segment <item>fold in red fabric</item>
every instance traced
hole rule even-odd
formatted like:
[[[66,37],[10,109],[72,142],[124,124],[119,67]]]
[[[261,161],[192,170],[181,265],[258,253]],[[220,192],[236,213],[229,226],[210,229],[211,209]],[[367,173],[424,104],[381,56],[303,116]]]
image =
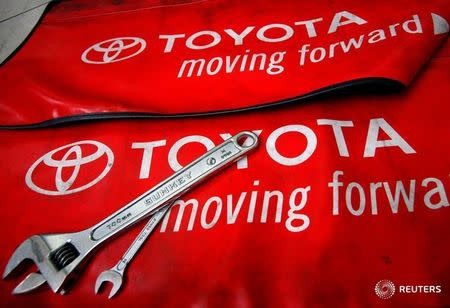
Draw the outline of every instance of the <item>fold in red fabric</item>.
[[[241,130],[252,130],[261,137],[257,151],[181,197],[130,265],[124,285],[116,297],[109,301],[106,294],[94,295],[95,278],[118,261],[145,222],[102,247],[88,263],[65,297],[54,293],[45,285],[35,292],[21,296],[9,294],[25,275],[0,281],[0,302],[3,307],[53,306],[168,307],[404,307],[444,307],[450,305],[449,188],[450,147],[448,143],[449,83],[448,2],[333,2],[261,1],[257,3],[208,1],[159,7],[157,2],[124,2],[96,7],[92,2],[60,2],[51,9],[28,42],[1,69],[1,125],[22,125],[101,112],[143,112],[169,114],[243,108],[284,100],[334,85],[357,80],[372,85],[370,92],[360,88],[309,100],[265,109],[203,117],[106,120],[27,130],[0,130],[2,211],[0,265],[3,269],[12,253],[24,239],[34,234],[78,231],[90,227],[118,209],[206,151]],[[200,75],[187,64],[181,77],[177,77],[185,59],[206,59]],[[216,36],[219,32],[221,41],[208,49],[190,49],[185,45],[207,46]],[[283,62],[270,66],[270,55],[286,51]],[[386,92],[383,83],[402,83],[402,90]],[[159,39],[159,35],[186,35],[175,39]],[[290,34],[292,29],[292,36],[282,42],[267,42]],[[349,40],[362,46],[345,49]],[[243,72],[240,60],[247,54]],[[236,61],[226,56],[241,55]]]
[[[228,136],[242,130],[253,130],[260,134],[261,143],[258,149],[248,157],[185,195],[176,203],[167,219],[150,238],[129,268],[125,285],[117,297],[107,303],[106,294],[94,295],[94,283],[98,274],[116,263],[142,225],[104,246],[90,262],[66,296],[55,295],[45,286],[35,293],[14,297],[10,293],[19,280],[0,281],[0,299],[4,306],[13,307],[31,305],[77,307],[81,305],[187,307],[191,306],[234,307],[277,306],[329,306],[362,307],[384,305],[395,307],[416,306],[439,307],[449,305],[449,213],[448,80],[448,53],[432,59],[410,87],[400,94],[355,94],[266,110],[205,118],[102,121],[54,128],[0,132],[2,206],[3,210],[0,265],[4,266],[17,245],[32,234],[76,231],[89,227],[113,212]],[[374,291],[376,283],[385,279],[391,280],[397,288],[390,299],[380,299]]]

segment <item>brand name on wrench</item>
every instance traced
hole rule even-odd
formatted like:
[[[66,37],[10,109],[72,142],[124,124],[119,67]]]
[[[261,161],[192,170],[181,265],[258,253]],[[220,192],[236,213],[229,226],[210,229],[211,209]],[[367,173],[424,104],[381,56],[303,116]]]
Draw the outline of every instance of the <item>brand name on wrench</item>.
[[[188,171],[172,181],[162,187],[157,191],[148,196],[149,197],[145,199],[145,203],[149,206],[156,202],[176,189],[182,187],[185,183],[186,185],[187,181],[191,179],[191,173],[192,172]]]

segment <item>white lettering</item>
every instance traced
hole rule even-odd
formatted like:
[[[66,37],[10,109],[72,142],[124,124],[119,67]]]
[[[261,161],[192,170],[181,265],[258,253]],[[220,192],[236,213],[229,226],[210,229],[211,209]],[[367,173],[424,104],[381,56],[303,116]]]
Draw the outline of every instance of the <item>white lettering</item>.
[[[294,213],[301,210],[305,207],[308,197],[308,192],[312,187],[308,186],[304,188],[298,188],[293,191],[290,196],[289,200],[289,204],[290,208],[288,212],[288,218],[285,223],[285,227],[292,232],[300,232],[309,227],[310,221],[309,217],[304,214]],[[296,205],[296,201],[298,193],[302,194],[301,195],[300,203]],[[297,219],[303,222],[298,226],[294,226],[293,223]]]
[[[346,142],[343,134],[342,127],[352,127],[354,126],[352,121],[342,121],[327,119],[318,119],[317,122],[318,125],[331,125],[333,130],[334,135],[337,146],[338,147],[339,155],[343,157],[349,157],[349,154]]]
[[[365,194],[363,189],[361,185],[355,182],[351,182],[347,187],[346,192],[346,204],[348,209],[353,215],[358,216],[362,215],[365,209],[365,202],[366,204]],[[358,209],[354,209],[352,202],[352,192],[354,188],[356,188],[358,192],[359,196],[359,204]]]
[[[422,186],[427,188],[430,183],[435,183],[436,187],[430,190],[425,194],[424,198],[424,202],[427,207],[431,209],[438,209],[442,207],[449,206],[449,204],[445,189],[442,182],[439,179],[435,178],[427,178],[422,181]],[[431,200],[434,194],[435,195],[437,194],[439,197],[439,201],[433,203]]]
[[[415,183],[415,180],[411,180],[410,185],[409,194],[407,194],[404,186],[402,182],[397,180],[395,190],[395,197],[393,197],[388,182],[383,182],[383,185],[393,213],[395,214],[398,213],[398,209],[400,198],[400,194],[401,194],[409,212],[413,212],[414,210]]]
[[[185,36],[185,34],[175,34],[173,35],[159,35],[159,39],[167,39],[167,42],[164,51],[164,53],[168,53],[172,51],[174,44],[175,40],[178,38],[184,38]]]
[[[203,144],[206,148],[208,150],[212,149],[215,146],[213,142],[208,138],[203,136],[195,135],[193,136],[188,136],[181,139],[176,142],[171,148],[168,155],[168,160],[169,164],[172,169],[172,170],[177,171],[181,169],[182,167],[179,162],[177,156],[180,149],[185,145],[189,143],[195,142]]]
[[[333,215],[339,215],[339,187],[343,187],[343,183],[338,181],[338,176],[343,175],[343,171],[338,170],[333,173],[333,181],[328,183],[328,187],[332,187],[333,191],[332,193],[333,197]]]
[[[241,45],[243,45],[243,39],[256,27],[252,26],[248,26],[246,29],[239,34],[238,34],[232,29],[225,29],[224,32],[234,39],[235,43],[236,46]]]
[[[152,159],[153,151],[154,148],[164,146],[166,145],[166,140],[158,140],[160,141],[148,142],[136,142],[132,143],[132,149],[144,149],[143,153],[140,172],[139,178],[144,179],[149,178],[150,171]]]
[[[284,24],[270,24],[260,28],[257,33],[257,38],[264,42],[267,42],[272,43],[284,41],[290,38],[291,38],[294,33],[293,29],[289,26]],[[281,29],[285,32],[282,36],[275,38],[268,38],[265,34],[267,30],[271,29],[275,29],[276,28]]]
[[[317,35],[316,30],[314,24],[315,23],[323,20],[323,18],[319,18],[310,20],[302,21],[298,21],[293,24],[298,25],[305,25],[308,35],[309,38],[318,36]]]
[[[214,31],[200,31],[196,33],[195,33],[189,37],[186,41],[186,46],[191,49],[195,50],[199,50],[206,49],[212,47],[216,45],[221,41],[221,37],[220,34]],[[194,44],[194,40],[202,36],[209,36],[213,39],[210,43],[202,45],[196,44]]]
[[[317,142],[317,138],[313,131],[309,128],[305,126],[301,125],[287,125],[277,129],[271,133],[267,140],[266,147],[268,153],[272,159],[281,164],[287,166],[292,166],[300,164],[307,160],[314,152],[316,148]],[[276,143],[279,137],[288,132],[297,132],[304,135],[307,140],[307,144],[306,148],[302,153],[297,156],[293,158],[284,157],[280,154],[276,148]]]
[[[369,126],[366,142],[364,153],[364,157],[374,157],[377,148],[398,146],[405,154],[412,154],[416,153],[414,149],[395,131],[393,127],[388,124],[386,120],[382,118],[372,119],[371,118]],[[378,140],[378,138],[380,128],[392,139],[386,140]]]
[[[202,210],[201,215],[201,226],[205,229],[209,229],[213,227],[217,222],[220,216],[222,209],[222,202],[221,198],[220,198],[216,196],[209,198],[206,202]],[[216,203],[216,210],[213,218],[212,221],[208,223],[206,220],[208,210],[212,203]]]
[[[328,31],[328,33],[332,33],[336,32],[337,28],[341,26],[347,25],[353,23],[360,25],[367,23],[367,21],[353,14],[346,11],[342,11],[335,14],[332,21]],[[341,21],[342,18],[346,18],[348,20]]]

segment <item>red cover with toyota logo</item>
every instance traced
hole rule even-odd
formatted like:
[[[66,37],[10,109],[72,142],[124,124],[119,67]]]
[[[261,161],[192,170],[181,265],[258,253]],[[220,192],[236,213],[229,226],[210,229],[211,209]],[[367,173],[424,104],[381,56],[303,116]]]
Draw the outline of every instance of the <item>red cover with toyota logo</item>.
[[[242,130],[252,130],[261,137],[258,150],[180,198],[130,265],[122,290],[109,302],[106,294],[94,295],[94,285],[98,274],[116,264],[143,224],[108,243],[96,253],[69,292],[62,297],[45,286],[32,293],[16,296],[10,294],[22,276],[0,282],[0,301],[3,306],[74,306],[87,305],[250,307],[256,306],[323,307],[409,306],[440,307],[450,306],[449,219],[449,167],[448,120],[450,48],[446,42],[450,9],[447,1],[362,3],[357,1],[304,3],[296,1],[261,1],[255,4],[230,1],[173,2],[163,5],[156,1],[104,2],[103,7],[84,1],[63,1],[54,5],[22,48],[0,70],[1,93],[0,125],[2,207],[3,211],[0,263],[4,267],[17,245],[32,234],[77,231],[90,227],[215,145]],[[111,118],[103,121],[82,121]]]
[[[0,97],[0,126],[45,125],[94,118],[167,116],[232,111],[296,101],[306,96],[358,84],[398,84],[407,86],[442,43],[448,32],[448,1],[426,1],[415,3],[408,1],[385,1],[370,4],[353,1],[331,5],[327,2],[305,3],[297,1],[281,1],[268,0],[255,2],[229,1],[175,1],[170,4],[157,1],[122,1],[118,4],[113,1],[94,2],[77,0],[58,3],[45,16],[30,38],[0,72],[0,82],[4,90]]]

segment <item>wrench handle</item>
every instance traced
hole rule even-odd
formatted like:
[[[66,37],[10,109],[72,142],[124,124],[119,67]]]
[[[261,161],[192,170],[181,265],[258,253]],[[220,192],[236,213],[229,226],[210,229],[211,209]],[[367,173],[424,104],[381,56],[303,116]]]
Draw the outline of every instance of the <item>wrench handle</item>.
[[[124,273],[125,269],[130,262],[142,246],[146,240],[166,214],[173,204],[175,202],[172,202],[159,210],[152,216],[136,238],[122,257],[120,261],[115,265],[115,270],[122,274]]]
[[[254,149],[258,144],[258,139],[257,135],[249,131],[244,131],[228,139],[221,144],[215,147],[185,167],[175,173],[155,186],[151,189],[105,219],[95,226],[90,229],[90,238],[93,242],[98,244],[142,219],[154,213],[169,201],[174,200],[187,191],[204,180],[243,156],[248,152]]]

